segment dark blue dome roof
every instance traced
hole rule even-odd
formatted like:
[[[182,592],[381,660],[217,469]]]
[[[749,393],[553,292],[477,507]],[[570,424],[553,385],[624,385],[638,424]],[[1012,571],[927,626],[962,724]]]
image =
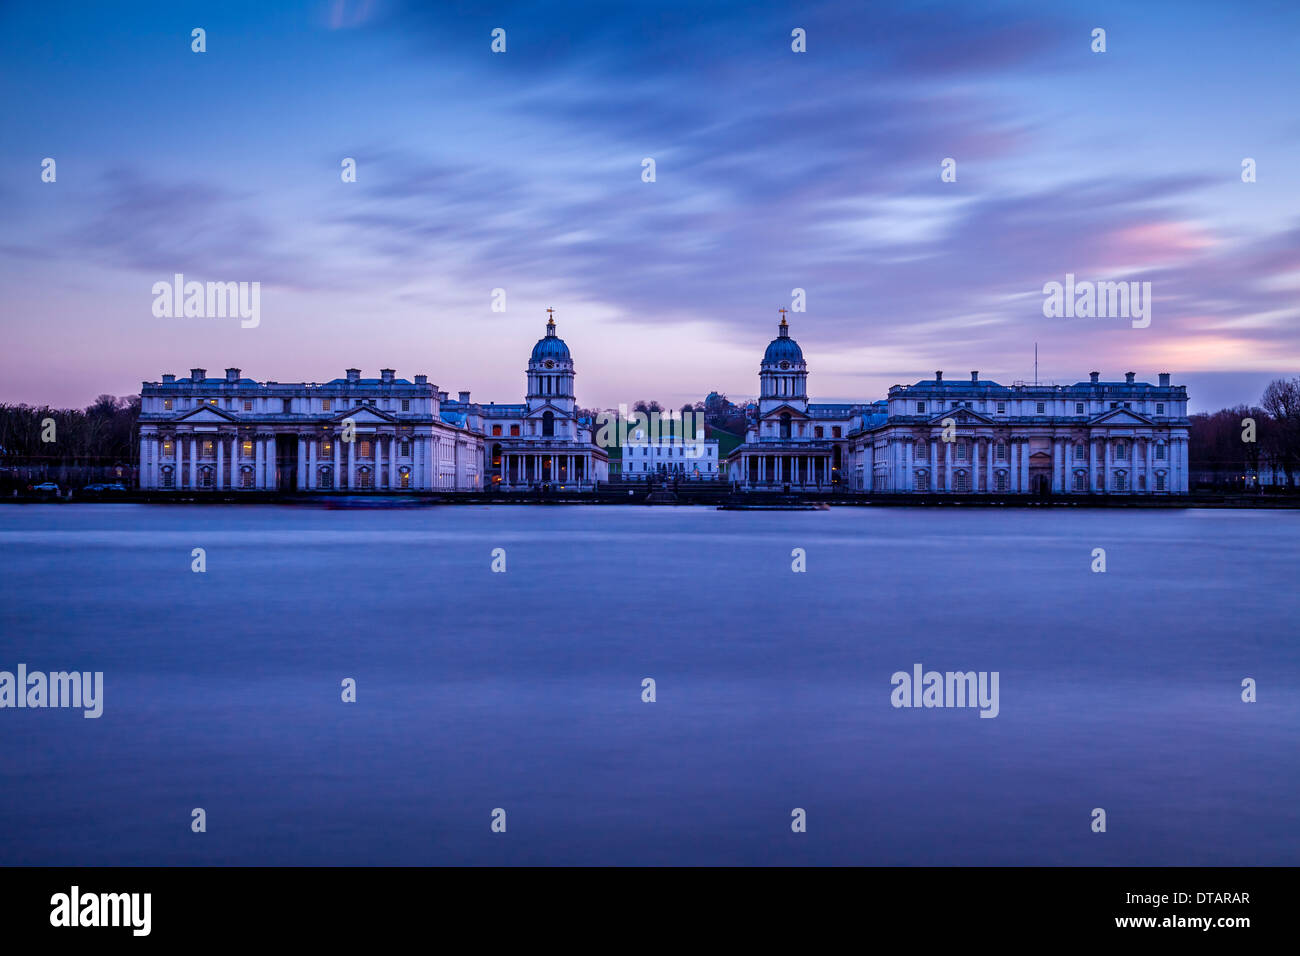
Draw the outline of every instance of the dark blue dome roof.
[[[554,320],[548,320],[546,335],[536,343],[532,352],[530,362],[543,361],[547,359],[558,361],[571,361],[571,356],[567,344],[556,335]]]
[[[788,336],[788,327],[783,319],[779,329],[779,334],[777,338],[773,339],[767,347],[763,360],[764,364],[788,361],[792,363],[803,362],[804,358],[801,349],[795,340]]]
[[[531,361],[550,359],[565,361],[569,361],[571,357],[567,344],[561,339],[553,335],[548,335],[537,342],[532,352]]]

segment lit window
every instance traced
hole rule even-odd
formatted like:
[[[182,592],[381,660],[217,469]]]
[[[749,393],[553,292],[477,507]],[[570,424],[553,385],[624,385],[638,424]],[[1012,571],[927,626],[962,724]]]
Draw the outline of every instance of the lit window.
[[[841,427],[837,426],[832,426],[832,438],[841,438]]]
[[[372,444],[370,440],[366,439],[359,442],[358,453],[360,457],[365,458],[371,457],[372,451]]]
[[[243,411],[253,411],[253,400],[246,399],[243,403]]]
[[[823,438],[823,429],[820,425],[814,428],[814,438]]]
[[[322,399],[322,409],[325,413],[331,411],[332,405],[331,399]]]
[[[510,426],[510,436],[520,436],[520,426],[516,424]]]
[[[249,458],[254,457],[254,442],[251,440],[246,440],[242,443],[243,453],[244,457]]]
[[[164,410],[173,410],[173,399],[163,399],[163,406]]]
[[[164,440],[162,446],[163,454],[167,456],[171,456],[173,452],[173,442],[170,440]]]
[[[207,400],[209,405],[215,406],[218,404],[218,400],[215,398],[210,398]]]
[[[492,436],[500,436],[503,434],[502,425],[492,425]]]
[[[202,455],[206,457],[211,456],[215,453],[215,446],[213,440],[209,439],[204,439],[202,443]]]

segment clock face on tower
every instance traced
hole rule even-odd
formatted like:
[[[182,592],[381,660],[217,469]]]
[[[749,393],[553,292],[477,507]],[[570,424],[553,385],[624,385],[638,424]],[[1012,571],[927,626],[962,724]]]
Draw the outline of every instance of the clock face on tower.
[[[790,368],[790,363],[787,361],[780,361],[780,368],[784,370]]]
[[[555,364],[556,363],[552,360],[547,359],[544,364],[547,369],[554,368]]]

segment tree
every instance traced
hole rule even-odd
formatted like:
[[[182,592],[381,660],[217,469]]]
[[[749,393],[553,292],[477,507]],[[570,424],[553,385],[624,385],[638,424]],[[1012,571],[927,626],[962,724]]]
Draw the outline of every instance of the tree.
[[[1287,473],[1290,485],[1294,485],[1300,472],[1300,376],[1289,380],[1278,379],[1269,383],[1261,399],[1261,405],[1271,420],[1270,435],[1264,443],[1264,449]]]

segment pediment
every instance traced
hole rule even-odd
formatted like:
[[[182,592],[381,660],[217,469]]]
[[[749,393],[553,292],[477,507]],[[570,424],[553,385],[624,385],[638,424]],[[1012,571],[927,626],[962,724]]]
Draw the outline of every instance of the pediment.
[[[545,412],[550,411],[556,419],[567,419],[571,418],[570,413],[547,402],[529,411],[525,417],[532,419],[539,419],[544,417]]]
[[[341,422],[346,419],[350,419],[357,424],[383,424],[396,423],[397,419],[392,415],[368,405],[363,405],[343,409],[330,420],[337,422]]]
[[[952,419],[959,425],[993,425],[997,423],[993,419],[972,409],[963,407],[959,408],[948,409],[930,418],[927,423],[940,427],[945,419]]]
[[[769,411],[763,415],[763,420],[780,420],[782,416],[787,413],[794,419],[806,421],[810,420],[810,416],[806,412],[787,404],[783,404]]]
[[[1090,420],[1089,424],[1093,425],[1126,426],[1149,426],[1154,424],[1150,419],[1129,409],[1118,408],[1109,410]]]
[[[237,417],[215,406],[205,405],[175,417],[172,421],[193,424],[211,423],[216,424],[239,422]]]

